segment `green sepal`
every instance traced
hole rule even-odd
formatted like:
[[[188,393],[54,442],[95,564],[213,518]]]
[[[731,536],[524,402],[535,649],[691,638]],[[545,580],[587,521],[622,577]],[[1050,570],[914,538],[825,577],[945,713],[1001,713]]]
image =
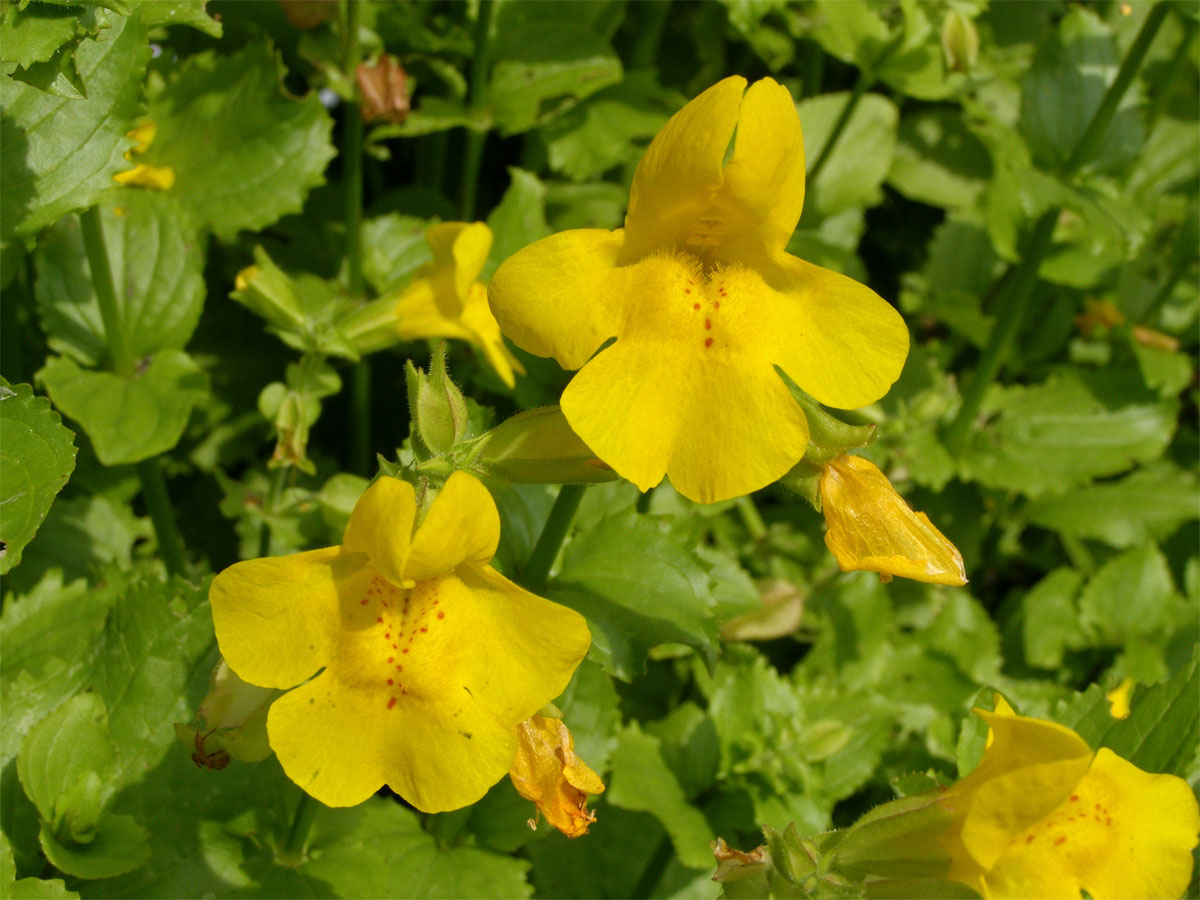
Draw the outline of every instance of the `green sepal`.
[[[831,868],[849,877],[934,878],[944,875],[949,870],[950,860],[946,847],[940,839],[951,824],[951,813],[939,803],[939,792],[932,792],[891,801],[872,809],[851,826],[832,853]]]
[[[488,475],[514,483],[595,483],[615,480],[620,476],[596,456],[572,430],[558,405],[522,411],[486,433],[487,443],[477,455],[478,466]]]
[[[788,387],[793,397],[803,410],[808,423],[810,433],[808,446],[803,459],[817,466],[821,466],[852,450],[866,447],[872,444],[877,436],[877,428],[874,424],[860,425],[850,425],[829,414],[809,395],[785,378]]]

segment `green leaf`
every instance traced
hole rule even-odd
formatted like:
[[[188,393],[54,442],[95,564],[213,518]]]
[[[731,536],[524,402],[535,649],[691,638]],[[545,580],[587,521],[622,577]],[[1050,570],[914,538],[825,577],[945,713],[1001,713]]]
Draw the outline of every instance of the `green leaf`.
[[[508,170],[511,179],[510,184],[500,202],[488,216],[487,223],[493,234],[494,238],[488,261],[480,277],[485,282],[498,265],[510,256],[527,245],[550,234],[550,228],[545,219],[545,202],[546,188],[534,174],[511,166]]]
[[[909,198],[946,209],[970,208],[978,203],[992,174],[992,164],[986,146],[967,129],[960,113],[946,108],[933,107],[919,110],[901,119],[895,155],[887,179],[888,183]]]
[[[100,5],[75,8],[38,2],[24,3],[6,3],[0,18],[0,60],[25,68],[50,60],[60,49],[69,44],[72,54],[79,40],[85,36],[96,37],[101,30],[110,27],[108,17]]]
[[[554,4],[518,3],[503,7],[492,50],[496,62],[492,70],[488,99],[496,125],[504,135],[510,135],[525,131],[551,119],[586,97],[622,79],[621,62],[604,38],[579,17],[575,7],[560,7]]]
[[[104,192],[114,187],[113,175],[130,167],[122,155],[133,143],[126,135],[140,114],[143,75],[150,56],[144,28],[138,20],[115,16],[105,41],[85,41],[74,57],[78,72],[87,89],[87,100],[68,100],[0,75],[0,167],[5,173],[5,185],[0,200],[0,241],[31,234],[68,212],[92,206]]]
[[[1156,545],[1147,544],[1126,551],[1105,563],[1088,582],[1079,597],[1080,620],[1084,630],[1099,644],[1123,644],[1132,637],[1154,634],[1170,622],[1175,591],[1167,561]]]
[[[208,0],[151,0],[140,7],[141,20],[147,27],[185,25],[196,29],[213,38],[221,38],[223,31],[222,23],[209,16],[205,8]]]
[[[187,57],[175,76],[151,101],[148,118],[158,126],[156,139],[140,160],[150,165],[171,167],[177,176],[171,192],[196,222],[209,226],[221,238],[231,238],[241,229],[259,230],[289,213],[299,212],[310,189],[324,182],[323,171],[335,152],[330,140],[332,120],[314,93],[297,101],[280,91],[283,67],[276,53],[264,42],[258,40],[231,57],[222,57],[211,51]]]
[[[539,135],[546,146],[547,158],[551,168],[577,181],[584,181],[599,177],[612,168],[637,162],[648,144],[674,112],[684,105],[685,98],[673,91],[663,88],[650,72],[631,72],[618,83],[599,92],[541,129]]]
[[[201,314],[205,291],[203,278],[204,246],[173,197],[163,192],[140,189],[118,189],[100,206],[105,242],[114,283],[120,287],[117,297],[126,346],[137,360],[160,350],[184,348]],[[77,216],[65,217],[41,239],[35,255],[38,275],[36,291],[41,321],[52,348],[92,367],[99,366],[106,354],[106,335]]]
[[[663,521],[629,512],[603,518],[596,526],[576,536],[565,550],[561,571],[548,589],[548,596],[586,615],[592,628],[592,655],[618,678],[628,679],[643,669],[645,657],[652,645],[677,641],[697,648],[710,660],[717,651],[717,627],[710,614],[707,574],[693,553],[674,538]]]
[[[696,868],[707,868],[713,864],[709,842],[713,837],[708,823],[699,810],[689,804],[678,781],[663,759],[658,739],[641,731],[633,722],[619,734],[617,747],[613,754],[611,778],[606,797],[612,805],[635,811],[649,812],[661,821],[671,838],[677,855],[683,864]]]
[[[63,841],[48,829],[44,822],[39,838],[48,860],[59,869],[69,874],[86,879],[110,878],[137,869],[150,860],[151,852],[147,839],[147,832],[130,817],[123,815],[107,815],[102,818],[94,838],[85,843]]]
[[[62,879],[45,880],[34,878],[15,879],[17,873],[12,849],[6,836],[0,832],[0,896],[17,900],[78,900],[79,893],[66,890],[65,884]]]
[[[1090,123],[1118,69],[1120,57],[1111,29],[1093,13],[1080,7],[1072,7],[1039,47],[1033,63],[1023,80],[1020,125],[1036,161],[1049,170],[1060,166],[1068,160]],[[1145,139],[1138,108],[1139,98],[1135,83],[1133,90],[1127,92],[1099,145],[1102,149],[1097,165],[1110,169],[1135,156]]]
[[[26,733],[17,760],[18,775],[26,794],[36,807],[43,823],[43,833],[57,836],[60,840],[84,843],[94,838],[102,809],[113,791],[112,777],[116,767],[115,751],[109,736],[107,712],[103,700],[92,693],[80,693],[62,705]]]
[[[55,403],[65,414],[78,422],[90,439],[101,462],[107,466],[130,463],[161,454],[173,448],[182,435],[192,408],[208,391],[208,378],[187,354],[178,350],[166,350],[153,355],[145,370],[127,379],[112,373],[85,370],[66,357],[53,358],[37,375]]]
[[[1084,486],[1065,496],[1035,500],[1025,509],[1029,523],[1076,537],[1098,539],[1120,549],[1167,537],[1183,523],[1200,517],[1196,502],[1197,480],[1195,473],[1164,464],[1140,469],[1119,480]]]
[[[1021,624],[1025,658],[1030,665],[1054,670],[1061,666],[1064,650],[1082,644],[1076,597],[1083,582],[1082,576],[1074,569],[1058,568],[1038,582],[1024,597],[1021,605],[1023,616]]]
[[[0,523],[0,574],[5,574],[21,561],[23,550],[32,539],[45,518],[55,497],[65,484],[74,468],[76,452],[72,433],[62,425],[61,418],[51,407],[47,398],[35,397],[30,386],[21,384],[14,386],[0,376],[0,508],[4,509]]]
[[[994,387],[984,400],[983,411],[990,421],[974,434],[961,460],[961,473],[991,487],[1016,490],[1030,496],[1065,492],[1096,477],[1115,474],[1161,455],[1175,429],[1175,405],[1131,391],[1124,374],[1110,371],[1090,379],[1074,372],[1058,373],[1037,386]]]
[[[891,167],[895,150],[899,113],[894,103],[881,95],[868,93],[862,96],[816,180],[808,184],[805,205],[805,225],[850,208],[874,205],[882,198],[880,188]],[[822,95],[802,101],[797,107],[803,129],[806,161],[810,167],[821,154],[850,96],[849,91]]]
[[[1073,729],[1094,748],[1106,747],[1148,772],[1172,774],[1192,781],[1200,770],[1197,748],[1200,744],[1200,706],[1196,701],[1200,693],[1200,652],[1194,651],[1191,660],[1167,681],[1147,687],[1136,687],[1130,699],[1131,711],[1127,719],[1115,719],[1110,714],[1110,705],[1102,686],[1095,684],[1058,709],[1055,720]]]
[[[599,665],[586,658],[577,669],[564,692],[556,701],[574,740],[576,754],[598,773],[602,774],[609,769],[609,758],[616,744],[616,732],[621,720],[618,694],[610,676]]]
[[[363,270],[365,277],[378,294],[383,295],[401,287],[421,266],[432,260],[432,253],[425,238],[425,232],[431,223],[427,220],[394,213],[364,220],[362,232]]]

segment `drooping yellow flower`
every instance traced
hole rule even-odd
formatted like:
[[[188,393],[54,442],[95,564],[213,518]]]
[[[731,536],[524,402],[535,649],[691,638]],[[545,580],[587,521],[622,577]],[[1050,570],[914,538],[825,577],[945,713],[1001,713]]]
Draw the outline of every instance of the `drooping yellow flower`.
[[[136,163],[133,169],[118,173],[112,177],[120,184],[128,186],[137,186],[166,191],[174,185],[175,174],[172,168],[168,166],[161,167],[148,165],[143,163]],[[153,122],[145,122],[126,133],[136,141],[135,146],[125,153],[125,160],[133,161],[133,157],[144,154],[155,138],[157,128]]]
[[[249,684],[291,690],[271,704],[267,722],[269,740],[288,776],[316,799],[332,807],[359,804],[385,784],[421,810],[435,813],[476,802],[509,769],[519,746],[513,729],[563,690],[591,640],[581,615],[522,590],[487,565],[497,548],[500,526],[497,510],[485,487],[463,471],[451,475],[414,533],[416,506],[412,485],[383,476],[357,502],[340,547],[238,563],[215,577],[210,596],[218,643],[230,667]]]
[[[511,781],[522,797],[533,802],[552,825],[569,838],[585,835],[596,818],[587,808],[587,795],[603,793],[605,787],[598,775],[574,753],[574,740],[562,719],[543,716],[534,716],[516,726],[519,748],[509,773]]]
[[[1105,694],[1110,706],[1110,714],[1114,719],[1127,719],[1131,712],[1130,699],[1134,683],[1132,679],[1127,677]]]
[[[504,344],[500,328],[488,305],[486,287],[476,280],[486,262],[492,242],[492,233],[485,223],[448,222],[432,226],[426,233],[426,239],[433,253],[433,260],[422,269],[395,301],[396,333],[404,340],[434,337],[463,339],[479,347],[502,380],[511,388],[515,382],[513,372],[524,373],[523,367]]]
[[[651,143],[634,176],[624,229],[564,231],[524,248],[500,265],[489,287],[490,304],[505,333],[526,350],[578,371],[564,392],[560,404],[572,428],[599,457],[644,492],[668,474],[675,488],[692,500],[707,503],[751,492],[784,476],[804,454],[809,434],[807,421],[775,369],[776,365],[820,403],[852,409],[879,399],[900,374],[909,337],[901,316],[876,294],[853,280],[786,254],[785,247],[799,219],[804,197],[804,150],[797,110],[787,90],[767,77],[746,90],[746,80],[735,75],[706,90],[673,117]],[[616,343],[596,353],[612,337]]]
[[[870,461],[854,455],[843,455],[826,465],[819,482],[822,509],[827,523],[826,543],[843,571],[861,570],[877,572],[886,580],[898,576],[931,583],[959,586],[967,582],[962,558],[956,547],[936,528],[924,513],[914,512],[895,490],[885,475]]]
[[[947,837],[952,863],[948,878],[967,884],[986,898],[1079,898],[1083,890],[1096,900],[1123,898],[1178,898],[1189,884],[1200,822],[1196,799],[1186,782],[1174,776],[1148,774],[1104,747],[1095,754],[1075,732],[1056,723],[1017,715],[998,695],[995,712],[976,711],[989,725],[989,744],[978,767],[946,791],[940,802],[953,813],[953,825]]]

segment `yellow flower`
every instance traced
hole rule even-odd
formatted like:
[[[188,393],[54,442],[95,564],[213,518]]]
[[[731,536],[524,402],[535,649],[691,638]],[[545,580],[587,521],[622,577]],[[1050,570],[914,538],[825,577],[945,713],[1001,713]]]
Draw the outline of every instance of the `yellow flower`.
[[[819,482],[822,507],[827,524],[826,543],[843,571],[859,570],[878,572],[885,581],[897,576],[933,583],[958,586],[967,582],[962,558],[956,547],[933,525],[924,513],[913,511],[894,489],[885,475],[870,461],[858,456],[844,455],[826,465]]]
[[[1105,694],[1110,704],[1110,714],[1114,719],[1127,719],[1131,712],[1130,699],[1134,681],[1127,677]]]
[[[288,776],[316,799],[333,807],[363,802],[385,783],[419,809],[435,813],[476,802],[510,768],[518,747],[514,728],[563,690],[591,640],[581,615],[522,590],[487,565],[496,550],[500,527],[498,512],[486,488],[464,472],[452,474],[415,531],[416,507],[412,485],[383,476],[357,502],[340,547],[238,563],[215,577],[210,596],[218,643],[230,667],[249,684],[291,690],[272,704],[267,722],[269,740]]]
[[[589,825],[595,821],[595,815],[587,809],[587,795],[603,793],[605,787],[597,774],[574,753],[574,741],[563,720],[542,716],[534,716],[516,726],[519,748],[509,773],[512,782],[522,797],[533,802],[552,825],[568,837],[573,838],[587,833]]]
[[[113,176],[115,181],[125,186],[138,186],[165,191],[170,189],[174,184],[175,174],[171,167],[152,166],[138,162],[133,169],[118,173]],[[135,146],[125,153],[125,159],[132,162],[134,156],[144,154],[156,136],[156,125],[152,122],[145,122],[126,133],[136,141]]]
[[[1178,898],[1189,884],[1200,819],[1196,799],[1186,782],[1174,776],[1148,774],[1104,747],[1095,754],[1075,732],[1055,723],[1017,715],[998,695],[995,712],[974,711],[989,723],[989,745],[979,766],[947,791],[940,802],[953,813],[953,825],[947,839],[952,862],[947,878],[969,885],[986,898],[1079,898],[1084,890],[1093,898]]]
[[[433,253],[433,260],[421,270],[395,302],[396,332],[402,340],[432,337],[456,338],[468,341],[481,349],[491,365],[509,388],[515,384],[513,370],[523,374],[525,370],[504,344],[500,328],[487,303],[487,288],[476,280],[486,262],[492,242],[492,233],[485,223],[448,222],[432,226],[425,235]]]
[[[852,280],[789,255],[784,249],[799,219],[804,197],[804,148],[796,108],[787,90],[767,77],[746,90],[746,80],[735,75],[706,90],[673,117],[651,143],[634,176],[624,229],[564,231],[524,248],[500,265],[489,287],[491,306],[505,333],[526,350],[578,371],[564,392],[560,404],[572,428],[597,455],[644,492],[668,475],[676,489],[694,501],[709,503],[746,493],[778,480],[802,458],[810,435],[805,417],[774,368],[778,367],[820,403],[852,409],[879,399],[899,375],[908,349],[908,332],[899,314],[873,292]],[[617,342],[595,353],[611,337]]]

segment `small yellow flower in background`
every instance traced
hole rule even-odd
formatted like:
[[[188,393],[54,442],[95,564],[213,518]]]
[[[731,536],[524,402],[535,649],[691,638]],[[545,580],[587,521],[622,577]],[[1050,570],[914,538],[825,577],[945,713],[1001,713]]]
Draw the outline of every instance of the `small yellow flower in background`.
[[[784,249],[800,217],[804,193],[804,147],[795,104],[786,89],[767,77],[751,86],[737,75],[719,82],[678,111],[651,143],[634,176],[624,230],[572,229],[533,243],[503,262],[488,287],[491,306],[505,333],[529,353],[554,357],[565,369],[580,369],[562,395],[561,406],[573,430],[611,467],[644,492],[668,475],[676,489],[694,501],[708,503],[744,494],[780,479],[803,457],[810,436],[806,418],[774,368],[778,366],[821,404],[852,409],[878,400],[898,377],[907,353],[909,336],[900,315],[874,292],[850,279],[787,254]],[[616,343],[596,354],[601,345],[615,336]]]
[[[494,502],[484,486],[463,471],[451,475],[414,533],[417,509],[411,484],[383,476],[357,501],[340,547],[238,563],[216,576],[209,592],[218,643],[229,666],[249,684],[291,690],[272,704],[266,724],[270,743],[288,777],[329,807],[360,804],[385,784],[423,812],[446,811],[473,803],[510,769],[519,746],[514,729],[562,691],[591,643],[587,625],[580,614],[522,590],[487,565],[497,547],[501,523]]]
[[[1177,776],[1148,774],[1104,747],[1095,753],[1074,731],[1056,723],[1017,715],[998,694],[995,712],[975,710],[989,725],[989,744],[978,767],[945,792],[940,802],[953,814],[953,824],[946,838],[952,862],[947,878],[969,885],[986,898],[1079,898],[1083,890],[1096,900],[1123,898],[1178,898],[1189,884],[1200,825],[1200,810],[1188,784]]]
[[[436,337],[463,339],[479,347],[502,380],[511,388],[515,383],[513,371],[524,374],[524,368],[504,344],[500,328],[488,305],[487,288],[476,280],[485,264],[492,244],[492,233],[485,223],[448,222],[432,226],[426,233],[426,239],[433,252],[433,260],[419,271],[414,280],[395,301],[396,331],[402,340]]]
[[[1127,677],[1105,694],[1110,704],[1110,714],[1114,719],[1127,719],[1131,712],[1130,699],[1134,683],[1132,679]]]
[[[538,809],[554,827],[571,839],[586,834],[596,816],[587,809],[587,795],[601,793],[606,789],[599,777],[574,751],[574,740],[562,719],[540,716],[534,716],[516,726],[519,748],[509,773],[512,783],[522,797],[535,803]]]
[[[175,173],[171,167],[160,167],[137,163],[133,169],[115,174],[113,179],[122,185],[144,187],[164,191],[168,190],[174,185]],[[156,125],[152,122],[146,122],[127,132],[127,136],[135,140],[135,146],[125,153],[125,160],[133,161],[133,157],[143,155],[156,137]]]
[[[860,570],[878,572],[884,580],[898,576],[931,583],[959,586],[967,582],[962,558],[956,547],[933,525],[924,513],[914,512],[895,490],[885,475],[870,461],[854,455],[843,455],[826,465],[819,482],[822,507],[827,524],[826,543],[843,571]]]

